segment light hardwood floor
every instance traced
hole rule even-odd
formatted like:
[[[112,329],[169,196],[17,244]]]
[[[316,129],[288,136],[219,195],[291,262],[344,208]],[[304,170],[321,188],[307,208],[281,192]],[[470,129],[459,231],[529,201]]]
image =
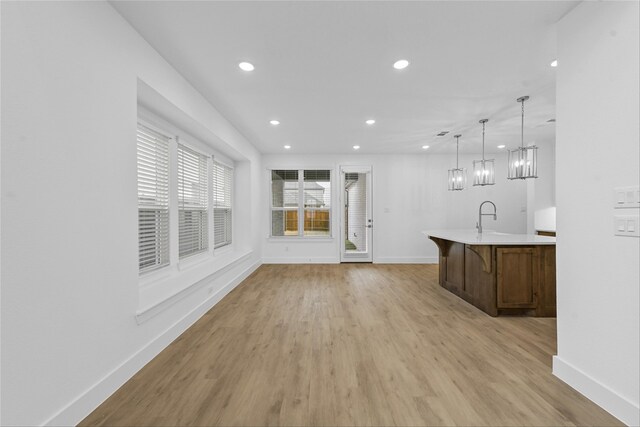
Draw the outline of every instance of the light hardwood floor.
[[[286,425],[290,426],[401,425],[499,425],[504,426],[621,425],[617,420],[552,375],[551,358],[556,350],[555,318],[491,317],[437,286],[436,265],[396,265],[344,264],[340,265],[263,265],[82,422],[85,426],[192,425]]]

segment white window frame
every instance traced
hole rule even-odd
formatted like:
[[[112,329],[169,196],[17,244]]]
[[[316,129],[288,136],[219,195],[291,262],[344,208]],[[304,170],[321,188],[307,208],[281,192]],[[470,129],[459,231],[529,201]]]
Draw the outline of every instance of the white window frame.
[[[234,167],[218,159],[214,156],[212,159],[212,191],[210,192],[212,196],[212,207],[213,225],[212,229],[213,239],[213,248],[218,250],[230,246],[233,242],[233,226],[234,222],[233,218],[234,208],[234,199],[233,195],[234,191],[235,171]],[[230,171],[231,176],[229,186],[229,206],[216,206],[217,201],[215,199],[213,195],[216,184],[216,176],[215,171],[216,165]],[[216,209],[227,210],[229,211],[229,234],[228,238],[222,242],[216,243],[215,238],[216,227],[215,226],[215,215]],[[222,170],[224,174],[226,171]]]
[[[212,172],[211,155],[201,151],[188,142],[177,136],[177,155],[176,160],[178,168],[176,191],[180,194],[180,176],[179,172],[180,146],[193,153],[204,158],[205,166],[204,178],[206,187],[205,194],[205,201],[206,205],[204,209],[206,230],[206,241],[203,248],[199,250],[180,255],[179,251],[180,239],[180,224],[178,224],[178,257],[180,261],[193,258],[201,254],[211,253],[212,247],[212,233],[213,229],[212,224],[212,190],[211,186],[212,182]],[[184,209],[181,205],[180,197],[178,195],[177,215],[180,220],[180,211],[203,211],[200,209]]]
[[[166,258],[165,262],[159,262],[152,266],[140,269],[140,212],[141,208],[139,196],[139,184],[137,181],[138,202],[137,200],[138,220],[138,272],[139,276],[144,276],[165,269],[171,265],[171,247],[172,243],[171,238],[171,194],[172,190],[171,183],[171,145],[173,138],[170,133],[160,129],[139,119],[136,126],[136,159],[137,169],[139,168],[138,161],[139,161],[138,152],[138,131],[139,127],[143,127],[165,138],[167,145],[167,203],[166,210],[168,226],[166,239],[167,240]],[[156,258],[161,257],[161,254],[157,254]],[[138,181],[138,170],[136,175]]]
[[[226,156],[220,155],[216,151],[171,123],[158,118],[143,109],[138,115],[136,122],[154,131],[169,137],[169,263],[157,268],[139,273],[139,287],[145,287],[169,278],[183,270],[189,269],[204,262],[215,260],[217,255],[222,255],[235,250],[233,239],[234,232],[233,227],[234,219],[233,197],[235,174],[232,179],[231,198],[232,203],[231,212],[232,218],[231,243],[214,249],[213,187],[212,176],[214,156],[217,162],[233,169],[235,164],[226,160]],[[178,186],[178,143],[207,157],[207,178],[208,182],[207,199],[208,246],[207,250],[195,253],[185,257],[179,258],[179,209]]]
[[[335,198],[334,167],[310,167],[302,168],[282,167],[278,168],[274,167],[268,169],[269,205],[269,239],[274,240],[310,240],[312,241],[333,240],[333,227]],[[329,208],[304,208],[304,170],[308,171],[313,170],[325,170],[329,171],[329,178],[331,194]],[[297,207],[273,207],[272,172],[277,170],[294,170],[298,172],[298,203]],[[304,235],[304,217],[305,210],[324,211],[329,211],[329,234],[316,236]],[[290,210],[297,210],[298,214],[298,226],[296,235],[291,235],[273,236],[273,211],[280,211],[285,212]]]

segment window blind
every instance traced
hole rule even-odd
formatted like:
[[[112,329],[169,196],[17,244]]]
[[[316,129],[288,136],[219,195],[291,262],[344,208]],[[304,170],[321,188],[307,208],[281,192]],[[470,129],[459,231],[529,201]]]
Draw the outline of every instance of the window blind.
[[[138,233],[139,247],[139,272],[144,273],[165,266],[169,264],[169,142],[170,138],[143,125],[138,123],[137,132],[137,176],[139,229]]]
[[[179,224],[179,257],[182,258],[208,250],[208,172],[207,157],[184,145],[178,144],[178,202]]]
[[[223,164],[213,161],[213,193],[214,235],[214,248],[218,248],[223,246],[228,245],[232,242],[232,204],[231,197],[232,191],[233,169]]]

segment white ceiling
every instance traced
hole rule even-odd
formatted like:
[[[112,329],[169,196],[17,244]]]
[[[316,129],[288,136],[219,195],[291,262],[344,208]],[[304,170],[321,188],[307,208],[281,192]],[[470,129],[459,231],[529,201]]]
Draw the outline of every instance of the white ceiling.
[[[576,1],[490,2],[369,2],[281,1],[235,2],[129,1],[111,3],[133,27],[263,153],[283,153],[283,145],[291,144],[293,153],[350,153],[354,144],[362,146],[360,153],[422,153],[421,145],[430,145],[429,153],[455,152],[453,134],[462,132],[461,153],[479,153],[482,135],[478,119],[487,118],[486,151],[497,152],[496,145],[518,146],[520,138],[520,105],[514,100],[523,94],[532,97],[526,104],[525,141],[541,144],[555,139],[555,125],[546,122],[555,116],[555,69],[548,66],[556,56],[555,23],[576,5]],[[391,64],[402,58],[410,60],[410,67],[396,71]],[[256,66],[253,72],[240,71],[237,64],[247,60]],[[370,127],[363,122],[372,117],[378,122]],[[282,121],[278,127],[268,124],[271,118]],[[444,129],[451,132],[443,138],[435,135]]]

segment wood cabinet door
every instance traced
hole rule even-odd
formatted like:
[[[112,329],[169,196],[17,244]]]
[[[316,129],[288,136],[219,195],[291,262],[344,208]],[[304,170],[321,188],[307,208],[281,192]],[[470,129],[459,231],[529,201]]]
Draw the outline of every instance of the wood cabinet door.
[[[496,252],[497,286],[497,304],[498,308],[535,308],[537,304],[538,274],[538,256],[535,248],[527,247],[507,247],[503,248],[497,248]]]

